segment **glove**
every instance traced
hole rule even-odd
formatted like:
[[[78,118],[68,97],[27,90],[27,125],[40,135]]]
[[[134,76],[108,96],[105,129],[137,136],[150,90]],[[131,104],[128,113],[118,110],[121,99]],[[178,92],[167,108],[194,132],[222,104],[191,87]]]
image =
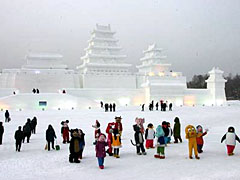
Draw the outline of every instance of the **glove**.
[[[137,146],[140,146],[140,144],[137,144]]]
[[[207,128],[204,130],[207,132],[210,130]]]

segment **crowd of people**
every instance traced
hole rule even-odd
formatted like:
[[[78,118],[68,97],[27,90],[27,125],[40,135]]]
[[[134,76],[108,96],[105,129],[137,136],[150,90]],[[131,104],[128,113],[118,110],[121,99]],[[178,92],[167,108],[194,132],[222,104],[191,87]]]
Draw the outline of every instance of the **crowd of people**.
[[[149,111],[154,111],[154,107],[156,111],[158,111],[160,107],[160,111],[167,111],[167,107],[169,111],[172,111],[173,104],[171,103],[170,102],[168,106],[168,101],[164,102],[165,101],[161,100],[158,102],[157,101],[155,105],[154,100],[152,100],[148,107]],[[141,105],[142,111],[145,111],[145,104],[143,104]]]
[[[133,127],[134,135],[134,141],[131,139],[131,144],[136,147],[136,155],[147,155],[146,149],[156,148],[155,158],[160,159],[165,159],[165,152],[168,144],[175,143],[182,143],[181,132],[181,125],[179,117],[175,117],[173,126],[171,126],[170,122],[164,121],[160,124],[157,124],[155,129],[153,123],[148,123],[147,128],[144,128],[145,119],[143,118],[136,117]],[[97,119],[92,127],[94,128],[94,143],[99,169],[104,169],[104,159],[107,154],[116,158],[120,158],[120,149],[122,146],[122,136],[123,128],[121,116],[116,116],[114,122],[109,122],[105,131],[107,135],[102,132],[100,123]],[[62,143],[64,144],[69,143],[69,163],[80,163],[80,161],[83,157],[83,153],[85,146],[85,135],[82,130],[77,128],[73,129],[68,128],[69,120],[61,121],[62,128],[61,126]],[[204,142],[203,137],[208,133],[208,129],[203,130],[203,126],[199,125],[195,127],[192,124],[185,127],[185,136],[188,141],[189,158],[193,160],[193,151],[196,159],[200,159],[199,153],[203,153],[203,148]],[[28,118],[27,121],[23,127],[19,126],[15,133],[14,137],[16,142],[16,151],[20,152],[22,144],[25,142],[25,138],[27,138],[27,143],[30,143],[31,134],[36,134],[37,121],[37,117],[33,117],[32,119]],[[229,127],[227,133],[222,137],[221,142],[226,141],[228,155],[232,157],[237,140],[240,144],[240,138],[236,135],[234,127]],[[54,149],[58,150],[61,148],[54,145],[57,138],[53,125],[49,124],[46,133],[46,150]],[[2,143],[2,139],[4,132],[3,122],[0,122],[0,146]],[[173,136],[174,141],[171,140]]]
[[[116,104],[114,103],[106,103],[104,104],[101,100],[100,105],[102,109],[104,109],[105,112],[115,112],[116,110]]]

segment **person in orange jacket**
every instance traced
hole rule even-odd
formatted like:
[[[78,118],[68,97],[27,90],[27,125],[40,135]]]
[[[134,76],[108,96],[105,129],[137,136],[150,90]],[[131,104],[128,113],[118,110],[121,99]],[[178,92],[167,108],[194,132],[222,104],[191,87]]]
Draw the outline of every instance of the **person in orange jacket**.
[[[197,147],[198,153],[202,153],[204,151],[202,150],[204,143],[203,136],[205,136],[207,134],[208,130],[207,128],[203,134],[203,129],[201,125],[199,125],[196,127],[197,133]]]

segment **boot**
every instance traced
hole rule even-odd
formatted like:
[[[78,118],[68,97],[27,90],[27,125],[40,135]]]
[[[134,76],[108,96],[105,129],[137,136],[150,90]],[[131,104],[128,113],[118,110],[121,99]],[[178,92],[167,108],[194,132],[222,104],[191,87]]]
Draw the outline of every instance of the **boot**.
[[[195,156],[196,159],[200,159],[200,157],[199,156]]]

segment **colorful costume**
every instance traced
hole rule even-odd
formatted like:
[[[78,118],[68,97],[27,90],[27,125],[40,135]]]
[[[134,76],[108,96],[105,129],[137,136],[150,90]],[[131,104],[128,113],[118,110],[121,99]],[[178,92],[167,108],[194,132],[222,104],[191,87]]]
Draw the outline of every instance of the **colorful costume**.
[[[108,123],[108,125],[106,129],[107,137],[108,148],[107,153],[110,155],[108,156],[112,156],[113,155],[112,150],[112,135],[115,124],[114,122],[110,122],[112,123]]]
[[[230,127],[229,126],[228,131],[223,137],[222,136],[221,143],[225,140],[225,142],[227,146],[227,151],[229,156],[234,155],[233,151],[234,151],[236,144],[236,139],[240,144],[240,140],[239,137],[235,134],[235,130],[234,127]]]
[[[100,123],[98,121],[97,119],[95,125],[92,125],[93,128],[95,128],[94,134],[95,140],[93,143],[95,145],[96,145],[98,138],[101,132],[100,127]]]
[[[119,153],[119,149],[121,146],[121,137],[119,132],[118,129],[115,128],[113,131],[112,140],[112,147],[114,151],[114,152],[113,156],[117,158],[120,158]]]
[[[144,146],[144,141],[143,134],[141,130],[142,130],[142,125],[141,127],[142,119],[140,118],[136,118],[136,123],[137,124],[133,125],[133,128],[135,132],[134,136],[135,138],[137,153],[139,155],[144,154],[142,155],[146,155],[146,154]],[[140,151],[141,149],[142,153]]]
[[[165,141],[164,134],[165,136],[163,129],[161,125],[159,125],[156,130],[156,134],[155,135],[157,139],[157,144],[156,142],[157,149],[157,153],[153,156],[156,158],[165,159]]]
[[[71,163],[75,162],[76,163],[80,163],[79,159],[78,159],[80,155],[81,152],[79,151],[81,151],[80,146],[80,139],[78,129],[73,129],[75,130],[71,130],[71,137],[69,149],[70,150],[69,161]]]
[[[68,144],[70,142],[69,139],[69,129],[68,125],[69,121],[67,119],[66,121],[62,121],[61,124],[62,125],[61,132],[63,138],[63,142],[65,145],[66,141]]]
[[[203,151],[202,150],[204,142],[203,137],[204,136],[206,135],[208,130],[206,130],[203,134],[203,129],[201,125],[199,125],[196,127],[197,133],[197,145],[198,153],[202,153]]]
[[[145,132],[146,146],[147,149],[152,148],[154,148],[154,144],[155,132],[153,128],[153,124],[149,123],[151,124],[148,124],[148,127]]]
[[[122,120],[121,116],[116,116],[115,119],[116,123],[115,121],[115,128],[118,129],[118,130],[120,134],[121,137],[123,129],[121,121]]]
[[[190,125],[188,125],[185,129],[186,139],[190,140],[189,141],[189,145],[188,143],[189,149],[189,158],[192,159],[192,150],[194,149],[195,158],[197,159],[201,159],[198,157],[197,144],[197,139],[196,141],[197,135],[196,130],[194,126]]]

